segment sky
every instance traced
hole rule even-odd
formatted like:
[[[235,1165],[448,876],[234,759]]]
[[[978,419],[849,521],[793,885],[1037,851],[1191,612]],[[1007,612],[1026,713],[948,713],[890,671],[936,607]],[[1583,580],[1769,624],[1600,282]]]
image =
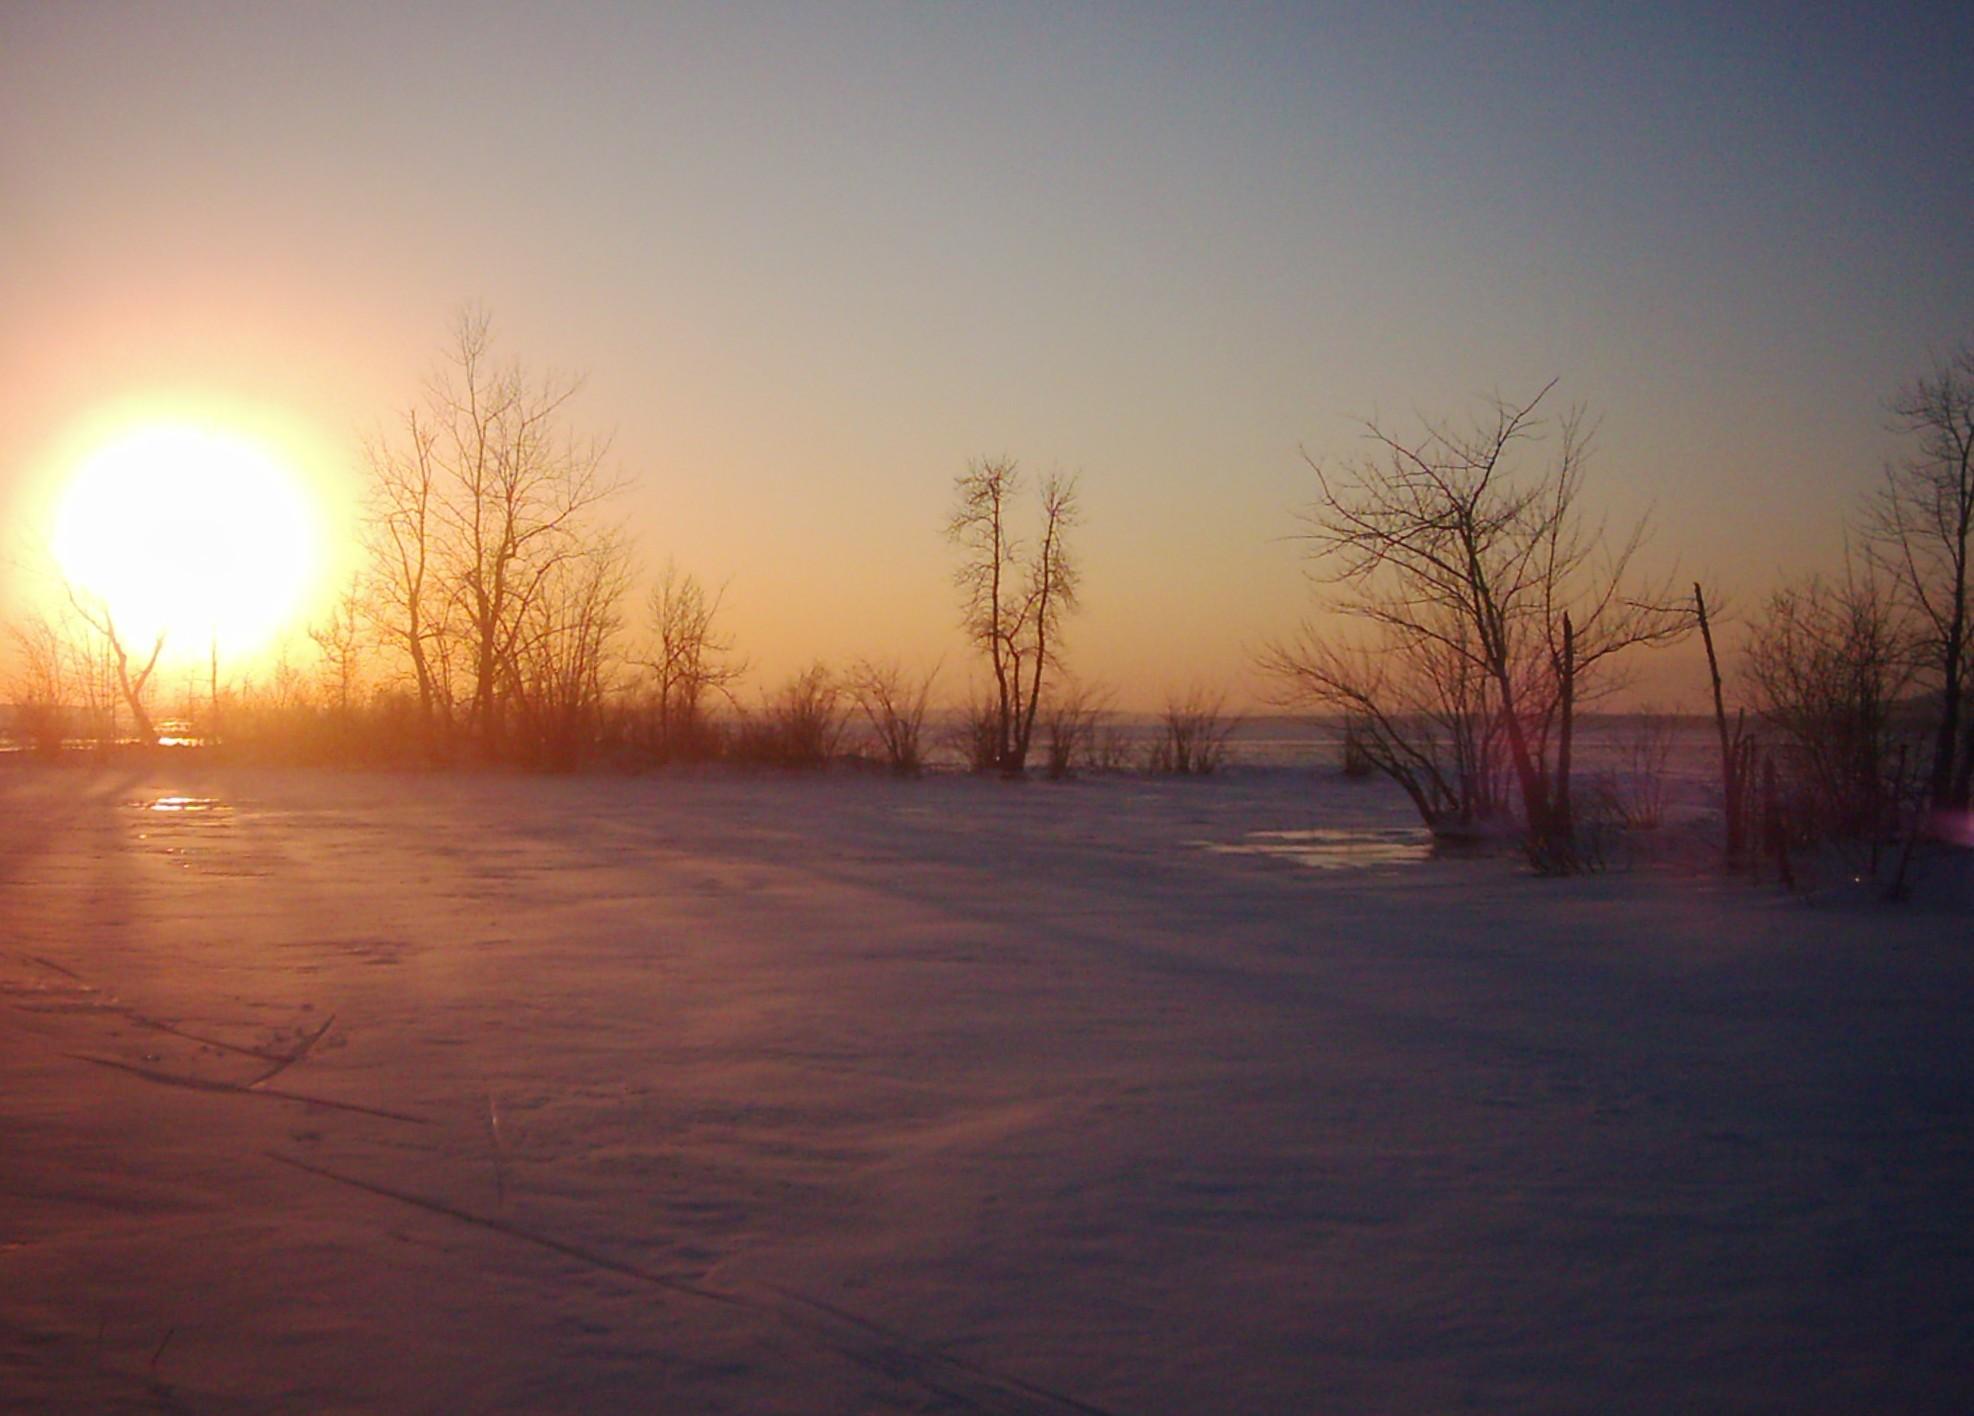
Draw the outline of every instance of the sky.
[[[1361,451],[1361,420],[1462,414],[1488,393],[1529,394],[1550,380],[1601,420],[1589,494],[1617,520],[1652,515],[1651,561],[1751,605],[1779,580],[1841,561],[1844,516],[1899,448],[1885,402],[1974,330],[1974,102],[1965,75],[1974,11],[1944,7],[1621,5],[216,5],[0,2],[0,618],[44,595],[48,510],[93,436],[132,410],[168,408],[270,433],[306,477],[332,546],[349,543],[362,487],[362,441],[414,402],[461,307],[485,306],[504,350],[532,368],[583,375],[575,426],[610,438],[639,559],[723,585],[731,629],[766,684],[816,658],[896,657],[965,682],[946,522],[955,475],[982,456],[1081,478],[1083,607],[1069,628],[1070,666],[1139,706],[1199,683],[1255,696],[1254,654],[1313,605],[1295,514],[1314,494],[1307,456],[1331,465]],[[1694,675],[1656,668],[1640,681],[1667,699],[1700,699]],[[332,556],[322,588],[355,567]]]

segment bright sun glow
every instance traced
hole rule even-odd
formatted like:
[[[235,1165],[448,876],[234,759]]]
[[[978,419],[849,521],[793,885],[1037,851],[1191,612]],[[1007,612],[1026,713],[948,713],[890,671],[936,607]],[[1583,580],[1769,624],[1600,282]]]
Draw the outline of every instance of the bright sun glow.
[[[296,472],[272,451],[247,437],[188,424],[154,424],[121,434],[82,459],[60,497],[53,524],[52,549],[62,572],[81,595],[107,606],[127,644],[146,645],[160,632],[179,653],[205,652],[214,643],[221,655],[246,655],[265,646],[296,617],[316,574],[320,550],[310,501]]]

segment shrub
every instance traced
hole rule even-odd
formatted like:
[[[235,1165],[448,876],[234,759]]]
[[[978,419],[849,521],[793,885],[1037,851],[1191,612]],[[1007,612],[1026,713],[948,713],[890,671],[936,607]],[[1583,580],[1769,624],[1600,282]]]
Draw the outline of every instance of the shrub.
[[[870,725],[884,759],[893,771],[905,775],[916,775],[923,767],[921,745],[923,724],[937,667],[918,681],[909,681],[897,663],[878,664],[864,659],[853,666],[846,687]]]
[[[1147,770],[1171,775],[1207,775],[1225,763],[1229,738],[1240,720],[1225,713],[1225,694],[1212,694],[1196,686],[1183,697],[1170,697],[1160,720],[1160,731],[1148,751]]]
[[[1593,798],[1597,814],[1628,830],[1654,830],[1663,823],[1667,794],[1667,778],[1677,721],[1669,714],[1648,711],[1629,720],[1619,744],[1619,762],[1598,775],[1593,784]]]
[[[1112,695],[1109,690],[1074,683],[1063,686],[1049,699],[1044,717],[1046,733],[1046,771],[1050,780],[1062,780],[1079,765],[1099,765],[1099,732],[1109,714]]]
[[[819,662],[787,679],[775,695],[764,700],[758,715],[741,720],[732,747],[733,755],[741,761],[791,768],[822,768],[835,757],[849,716],[841,690],[826,665]]]
[[[947,734],[947,746],[963,761],[970,772],[982,774],[999,770],[998,710],[995,704],[983,697],[975,696],[959,709],[957,717]]]

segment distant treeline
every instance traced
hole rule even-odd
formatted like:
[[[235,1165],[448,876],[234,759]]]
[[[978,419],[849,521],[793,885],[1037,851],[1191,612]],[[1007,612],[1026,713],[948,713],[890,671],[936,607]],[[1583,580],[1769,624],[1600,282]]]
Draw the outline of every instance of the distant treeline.
[[[13,737],[48,755],[82,743],[185,741],[241,759],[354,764],[509,764],[550,770],[710,761],[809,768],[848,758],[911,774],[936,759],[1008,777],[1125,768],[1198,775],[1225,765],[1238,721],[1224,692],[1200,684],[1175,690],[1147,729],[1115,711],[1115,695],[1070,673],[1062,643],[1080,592],[1077,482],[1054,474],[1031,486],[1011,459],[972,461],[955,479],[946,536],[956,552],[952,589],[970,658],[934,711],[940,671],[875,657],[806,667],[768,690],[742,695],[748,663],[722,621],[720,593],[669,562],[634,606],[640,569],[617,521],[623,490],[603,442],[581,436],[567,418],[574,387],[496,360],[485,315],[462,316],[426,395],[365,447],[364,570],[309,633],[305,663],[284,654],[254,677],[213,660],[166,691],[157,678],[165,643],[126,644],[110,608],[72,590],[63,610],[13,625]],[[1309,462],[1315,494],[1299,530],[1322,594],[1303,631],[1258,655],[1281,707],[1332,715],[1344,770],[1389,777],[1442,835],[1510,829],[1546,873],[1597,868],[1603,831],[1649,825],[1653,808],[1576,790],[1583,725],[1623,684],[1634,652],[1698,634],[1708,650],[1723,851],[1733,868],[1787,870],[1789,851],[1837,840],[1903,862],[1913,841],[1965,832],[1974,772],[1974,715],[1966,707],[1974,518],[1974,346],[1902,388],[1889,406],[1910,445],[1859,511],[1845,562],[1727,614],[1702,585],[1644,572],[1645,527],[1613,528],[1584,496],[1592,424],[1582,410],[1550,411],[1551,385],[1526,401],[1492,399],[1468,422],[1424,420],[1410,432],[1366,423],[1366,453],[1337,465]],[[1642,721],[1633,780],[1648,778],[1661,716]],[[1731,618],[1737,647],[1716,642]]]

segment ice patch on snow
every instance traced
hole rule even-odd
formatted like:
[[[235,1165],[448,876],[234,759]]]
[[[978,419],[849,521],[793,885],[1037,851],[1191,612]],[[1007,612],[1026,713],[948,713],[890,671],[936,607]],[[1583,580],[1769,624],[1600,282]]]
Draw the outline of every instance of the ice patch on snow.
[[[201,814],[227,811],[226,805],[212,798],[177,795],[166,795],[147,801],[135,801],[128,804],[135,809],[152,812],[176,814]]]
[[[1285,859],[1314,868],[1330,870],[1360,869],[1420,863],[1432,857],[1435,847],[1431,833],[1423,827],[1392,827],[1388,828],[1322,828],[1249,832],[1238,844],[1205,843],[1205,849],[1216,854],[1258,855]]]

